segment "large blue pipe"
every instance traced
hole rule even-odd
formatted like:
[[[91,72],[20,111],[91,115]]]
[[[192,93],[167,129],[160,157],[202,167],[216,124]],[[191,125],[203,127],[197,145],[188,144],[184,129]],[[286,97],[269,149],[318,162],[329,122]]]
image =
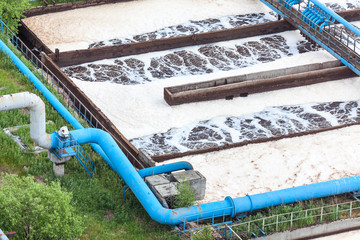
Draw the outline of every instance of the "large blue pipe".
[[[0,38],[0,49],[10,57],[10,58],[18,68],[33,84],[44,96],[50,103],[60,114],[60,115],[76,129],[82,129],[84,128],[77,120],[59,101],[46,87],[28,68],[11,50]],[[102,150],[99,146],[92,144],[92,148],[100,155],[105,159],[106,157]]]
[[[180,161],[180,162],[171,163],[169,164],[152,167],[147,168],[139,170],[138,173],[141,177],[142,178],[153,175],[156,175],[164,173],[169,173],[174,171],[183,170],[192,170],[193,168],[193,166],[188,162],[184,161]]]
[[[79,144],[92,143],[98,144],[103,150],[110,160],[109,164],[112,164],[114,169],[130,188],[148,213],[156,221],[163,224],[177,225],[187,221],[206,219],[218,216],[234,216],[239,213],[251,212],[251,211],[287,203],[329,196],[354,191],[360,190],[360,176],[352,177],[320,183],[308,185],[287,189],[237,198],[226,197],[224,201],[213,202],[187,208],[171,209],[167,209],[163,207],[143,180],[141,175],[137,172],[109,134],[99,129],[90,128],[88,129],[75,130],[70,132],[73,137],[78,140]],[[52,147],[57,147],[57,133],[51,134],[52,143]]]

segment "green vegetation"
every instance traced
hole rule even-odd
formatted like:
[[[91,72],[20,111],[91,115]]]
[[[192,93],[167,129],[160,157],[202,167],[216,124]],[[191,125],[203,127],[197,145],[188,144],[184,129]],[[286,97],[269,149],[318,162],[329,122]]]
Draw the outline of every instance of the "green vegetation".
[[[32,7],[43,6],[43,0],[38,0],[34,1],[31,1],[31,5]],[[85,1],[83,0],[55,0],[54,2],[57,4],[63,3],[74,2],[81,1]],[[50,6],[51,5],[53,4],[51,0],[47,0],[47,2]]]
[[[185,207],[189,207],[194,205],[196,198],[196,197],[195,193],[193,189],[190,185],[189,181],[184,181],[181,183],[179,183],[177,187],[179,194],[174,197],[174,204],[175,208]]]
[[[197,232],[193,234],[192,239],[195,240],[212,240],[216,238],[212,235],[211,227],[210,229],[210,227],[206,227],[204,228],[197,231]]]
[[[29,112],[23,109],[4,112],[0,112],[0,172],[11,173],[20,176],[33,176],[37,184],[50,187],[58,184],[62,191],[72,195],[69,206],[76,210],[76,216],[80,216],[83,223],[84,231],[80,238],[81,239],[179,239],[178,235],[170,233],[170,228],[159,224],[151,219],[131,191],[127,191],[126,202],[123,197],[123,182],[113,170],[87,145],[83,146],[97,166],[94,178],[90,178],[77,160],[73,159],[67,162],[65,169],[66,175],[60,179],[54,177],[52,170],[52,164],[47,157],[47,153],[34,154],[29,151],[22,151],[1,129],[10,127],[29,124],[30,120]],[[65,125],[69,126],[69,130],[73,129],[50,105],[42,95],[33,86],[26,77],[22,75],[16,67],[6,55],[0,51],[0,95],[28,91],[39,95],[46,104],[46,118],[54,123],[47,125],[47,132],[50,133]],[[34,146],[31,140],[28,126],[15,131],[28,146]],[[9,227],[0,226],[4,232],[15,231]],[[53,89],[47,84],[48,88],[63,102]],[[24,62],[33,69],[30,63],[21,57]],[[39,73],[33,70],[36,76],[40,77]],[[5,219],[12,222],[16,219]],[[19,235],[16,239],[24,239]],[[22,170],[26,166],[27,170]]]
[[[261,236],[261,233],[258,227],[266,226],[262,230],[266,232],[267,235],[276,232],[305,227],[317,224],[335,221],[339,219],[350,218],[350,200],[349,195],[343,194],[324,198],[299,202],[270,208],[257,211],[239,221],[239,226],[233,228],[236,233],[244,233],[250,238],[253,231],[257,236]],[[351,217],[355,217],[360,215],[360,201],[352,202],[352,210]],[[248,232],[249,227],[248,222],[251,222],[250,227],[250,232]]]
[[[58,182],[53,182],[48,185],[36,183],[32,177],[19,177],[16,175],[2,175],[2,185],[0,189],[0,226],[5,229],[10,229],[14,230],[18,233],[16,237],[18,239],[77,239],[82,233],[84,229],[79,215],[76,214],[74,207],[71,203],[72,197],[70,193],[63,191]]]
[[[1,0],[0,3],[0,15],[1,15],[4,22],[6,22],[9,27],[13,32],[17,33],[17,28],[19,25],[20,18],[25,16],[23,14],[25,10],[31,7],[28,0]]]

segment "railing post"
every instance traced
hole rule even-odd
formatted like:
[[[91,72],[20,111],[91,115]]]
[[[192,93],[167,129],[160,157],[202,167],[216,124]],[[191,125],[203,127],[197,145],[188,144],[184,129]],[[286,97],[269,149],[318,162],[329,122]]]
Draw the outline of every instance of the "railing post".
[[[339,217],[339,212],[338,214],[339,209],[339,205],[337,203],[336,208],[336,219],[340,218]]]
[[[262,230],[265,231],[265,227],[264,229],[265,225],[265,218],[263,218],[262,225]]]
[[[320,222],[324,221],[323,220],[323,207],[321,207],[321,209]]]
[[[350,202],[350,206],[349,217],[353,216],[352,215],[352,202]]]
[[[278,231],[278,219],[279,215],[277,215],[276,218],[276,231]]]
[[[290,225],[290,229],[292,229],[293,223],[293,212],[291,212],[291,216]]]

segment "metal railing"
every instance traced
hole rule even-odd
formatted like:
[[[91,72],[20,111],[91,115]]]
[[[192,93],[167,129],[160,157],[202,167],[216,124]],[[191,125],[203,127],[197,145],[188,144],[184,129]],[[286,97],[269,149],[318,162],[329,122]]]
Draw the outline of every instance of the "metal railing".
[[[280,214],[262,218],[230,224],[226,224],[215,226],[211,226],[212,231],[215,231],[224,238],[231,239],[251,239],[257,237],[262,237],[271,233],[284,231],[313,225],[321,223],[336,221],[336,220],[360,216],[360,201],[352,201],[350,202],[328,205],[303,210]],[[206,226],[201,228],[197,228],[188,231],[191,239],[202,234],[202,229],[210,226]]]
[[[298,28],[331,53],[336,54],[340,59],[344,60],[343,63],[350,67],[354,72],[360,75],[360,50],[359,42],[360,37],[347,28],[349,26],[357,32],[357,29],[349,24],[343,19],[344,24],[337,22],[333,16],[328,14],[314,4],[311,0],[299,1],[301,3],[290,6],[286,4],[286,0],[281,1],[277,0],[260,0],[273,8],[276,11],[284,15],[288,21],[292,22],[297,25]],[[306,9],[314,7],[320,16],[322,13],[323,21],[314,21],[320,18],[314,18],[315,15],[309,15],[303,14]]]
[[[31,62],[36,69],[37,70],[35,74],[38,73],[62,96],[68,108],[72,108],[83,117],[91,127],[100,129],[108,132],[121,147],[124,153],[128,158],[130,157],[136,161],[140,166],[144,168],[144,165],[130,152],[126,150],[126,146],[115,137],[101,122],[80,100],[68,87],[64,85],[54,73],[52,73],[26,45],[21,39],[17,37],[15,33],[11,31],[7,25],[3,22],[1,14],[0,17],[0,32],[4,34],[7,40],[20,51],[27,60]]]

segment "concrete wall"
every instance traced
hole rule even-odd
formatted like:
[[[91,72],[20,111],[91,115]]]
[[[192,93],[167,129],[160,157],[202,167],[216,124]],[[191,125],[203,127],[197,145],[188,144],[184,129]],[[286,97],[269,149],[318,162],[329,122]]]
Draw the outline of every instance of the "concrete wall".
[[[25,17],[30,17],[45,14],[58,12],[70,10],[80,8],[95,6],[112,3],[122,2],[133,1],[131,0],[85,0],[87,1],[82,1],[65,3],[61,4],[51,5],[44,7],[38,7],[30,9],[25,12]]]
[[[164,39],[160,39],[149,41],[124,44],[113,46],[108,46],[90,49],[77,50],[75,51],[60,52],[59,56],[57,59],[54,54],[48,55],[54,60],[56,59],[57,65],[61,67],[80,64],[105,59],[114,58],[157,51],[161,51],[183,47],[217,42],[250,37],[254,36],[277,33],[291,30],[295,30],[295,28],[285,20],[277,21],[241,27],[216,31]],[[358,9],[339,12],[337,13],[349,21],[360,20],[360,10]]]
[[[357,75],[345,66],[340,66],[340,61],[329,61],[329,62],[304,65],[295,67],[278,69],[274,70],[259,72],[232,77],[228,77],[200,83],[188,84],[172,87],[168,87],[164,88],[164,99],[170,106],[188,103],[221,99],[232,99],[235,97],[247,96],[250,94],[266,92],[294,87],[304,86],[328,81],[332,81],[356,76]]]
[[[321,237],[338,233],[354,230],[360,229],[360,218],[353,218],[347,219],[337,221],[330,223],[312,226],[310,227],[298,229],[291,231],[287,231],[266,236],[266,240],[287,240],[291,239],[293,240],[308,239],[312,239],[316,237]]]

